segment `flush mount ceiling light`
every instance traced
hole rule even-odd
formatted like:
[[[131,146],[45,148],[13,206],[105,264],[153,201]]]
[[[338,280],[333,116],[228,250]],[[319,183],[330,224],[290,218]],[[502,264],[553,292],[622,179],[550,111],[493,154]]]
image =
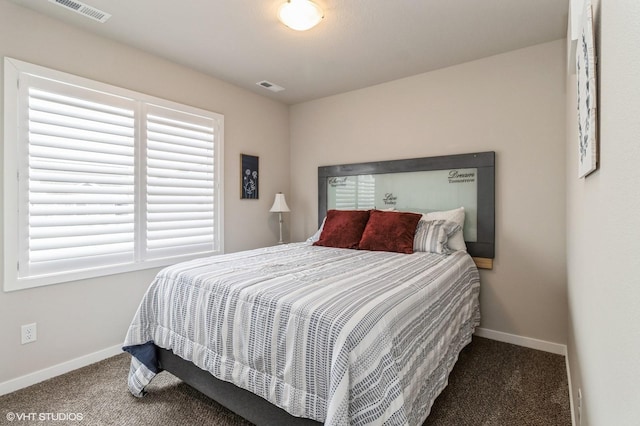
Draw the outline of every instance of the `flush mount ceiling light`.
[[[299,31],[304,31],[310,29],[319,23],[323,19],[324,15],[323,10],[316,4],[308,0],[289,0],[280,7],[278,13],[278,17],[281,22],[292,29]]]

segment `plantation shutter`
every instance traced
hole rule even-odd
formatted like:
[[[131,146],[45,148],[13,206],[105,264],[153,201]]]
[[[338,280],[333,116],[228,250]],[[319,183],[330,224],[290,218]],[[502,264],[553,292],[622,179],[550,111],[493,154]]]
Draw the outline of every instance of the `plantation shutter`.
[[[146,142],[146,172],[145,176],[146,218],[144,222],[144,257],[148,259],[165,257],[180,254],[197,253],[217,250],[217,216],[215,175],[216,146],[219,130],[215,121],[211,118],[147,104],[145,108]]]
[[[129,99],[29,75],[21,83],[22,115],[20,120],[28,129],[28,142],[18,149],[28,151],[20,157],[29,164],[19,174],[20,195],[19,209],[28,213],[20,215],[20,237],[19,276],[32,276],[134,262],[134,202],[135,198],[134,169],[135,103]]]
[[[223,253],[223,170],[224,116],[219,114],[5,57],[4,62],[4,215],[4,290],[9,291],[164,266],[200,256]]]
[[[370,175],[358,175],[357,178],[357,209],[366,209],[383,208],[383,206],[376,206],[375,199],[375,180],[374,176]]]
[[[362,210],[375,208],[375,178],[371,175],[360,175],[347,178],[344,185],[338,186],[335,191],[336,203],[336,209],[343,210],[350,210],[357,209]]]
[[[335,190],[335,208],[339,210],[352,210],[356,208],[357,203],[356,198],[357,188],[356,179],[349,176],[343,184],[337,186]]]

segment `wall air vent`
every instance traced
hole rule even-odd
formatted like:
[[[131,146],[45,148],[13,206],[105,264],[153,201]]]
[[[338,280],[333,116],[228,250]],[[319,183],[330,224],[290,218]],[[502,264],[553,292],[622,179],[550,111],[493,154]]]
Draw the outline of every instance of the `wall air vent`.
[[[97,21],[103,23],[107,21],[112,15],[78,1],[72,0],[49,0],[49,2],[53,3],[80,14]]]
[[[256,83],[256,84],[271,91],[275,92],[279,92],[285,90],[284,88],[268,81],[264,80],[262,81]]]

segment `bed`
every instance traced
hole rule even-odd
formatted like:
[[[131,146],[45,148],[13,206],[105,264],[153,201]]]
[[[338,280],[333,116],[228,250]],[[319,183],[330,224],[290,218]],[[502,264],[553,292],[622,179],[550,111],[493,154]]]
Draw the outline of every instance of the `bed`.
[[[321,217],[319,234],[307,241],[194,260],[169,267],[160,272],[145,294],[125,339],[125,349],[132,354],[129,389],[136,396],[144,396],[146,385],[164,368],[255,424],[375,424],[422,425],[437,395],[443,390],[461,349],[468,344],[480,318],[478,298],[480,282],[472,247],[440,254],[431,250],[407,253],[317,245],[330,231]],[[335,170],[319,170],[319,181],[335,182]],[[319,206],[331,203],[331,190],[319,196]],[[332,223],[333,208],[326,208],[326,224]],[[338,166],[357,176],[357,167]],[[371,212],[361,235],[368,235]],[[374,209],[379,217],[393,214]],[[481,218],[476,228],[486,227]],[[475,240],[486,236],[476,231]],[[421,212],[403,214],[417,216]],[[477,172],[477,187],[481,183]]]

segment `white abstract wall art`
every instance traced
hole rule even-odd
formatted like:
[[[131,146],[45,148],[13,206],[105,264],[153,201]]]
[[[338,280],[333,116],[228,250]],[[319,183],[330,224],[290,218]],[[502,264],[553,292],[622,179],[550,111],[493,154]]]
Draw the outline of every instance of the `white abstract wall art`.
[[[597,103],[596,96],[597,92],[596,67],[596,59],[594,42],[593,19],[591,0],[585,0],[585,6],[582,19],[582,28],[576,52],[577,96],[578,120],[578,178],[585,177],[596,169],[598,160],[597,133],[597,116],[596,111]]]

